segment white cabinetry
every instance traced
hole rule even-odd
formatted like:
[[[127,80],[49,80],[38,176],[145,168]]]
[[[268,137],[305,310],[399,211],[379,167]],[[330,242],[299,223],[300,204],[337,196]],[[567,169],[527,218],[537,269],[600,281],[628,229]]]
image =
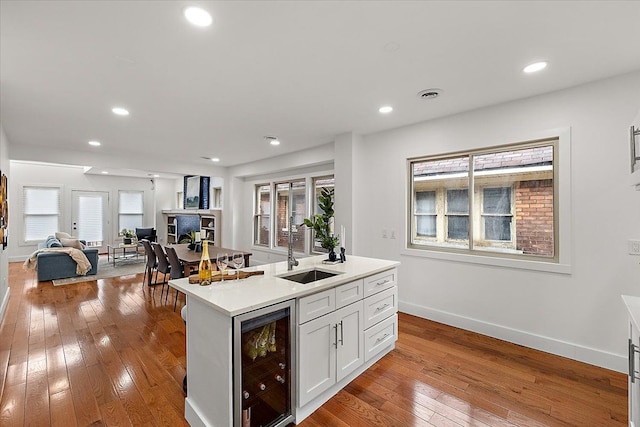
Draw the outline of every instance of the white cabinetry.
[[[304,405],[312,399],[328,389],[362,364],[364,360],[364,343],[362,335],[363,327],[363,313],[362,300],[300,325],[299,332],[300,353],[299,358],[299,404]]]
[[[640,360],[639,356],[640,346],[640,297],[623,295],[622,299],[628,311],[629,316],[628,335],[628,418],[630,427],[640,427]]]
[[[637,372],[640,368],[638,353],[640,346],[640,332],[631,320],[629,323],[629,339],[628,344],[629,368],[628,391],[629,419],[629,426],[634,427],[640,427],[640,377]]]
[[[359,369],[365,369],[383,355],[384,350],[390,350],[397,337],[397,269],[393,269],[298,299],[298,373],[298,406],[303,407],[315,399],[313,406],[319,406],[318,397],[330,390],[335,392],[353,378],[348,377]]]

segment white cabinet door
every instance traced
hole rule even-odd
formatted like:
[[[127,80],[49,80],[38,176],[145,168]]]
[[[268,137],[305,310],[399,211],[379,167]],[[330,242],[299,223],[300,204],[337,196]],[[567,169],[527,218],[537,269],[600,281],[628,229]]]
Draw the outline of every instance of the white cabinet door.
[[[335,384],[336,356],[336,326],[334,312],[318,318],[299,326],[299,359],[298,371],[299,375],[298,404],[302,406]]]
[[[640,427],[640,379],[634,378],[632,382],[632,376],[640,376],[635,373],[640,370],[638,351],[629,350],[629,357],[633,359],[629,364],[630,369],[629,376],[628,386],[629,422],[629,426],[634,427]],[[636,346],[640,345],[640,339],[639,332],[630,321],[630,348],[632,344]],[[632,368],[635,372],[631,372]]]
[[[363,330],[364,317],[363,302],[359,301],[343,308],[335,312],[336,318],[338,336],[337,355],[337,381],[341,380],[363,364],[364,360],[364,341]]]

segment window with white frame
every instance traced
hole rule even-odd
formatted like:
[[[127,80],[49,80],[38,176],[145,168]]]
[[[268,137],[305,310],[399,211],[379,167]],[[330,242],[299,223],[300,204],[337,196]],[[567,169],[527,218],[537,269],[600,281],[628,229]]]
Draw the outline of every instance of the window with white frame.
[[[307,214],[306,191],[306,184],[305,180],[295,180],[297,181],[280,182],[275,185],[276,196],[275,205],[275,236],[274,247],[288,249],[289,233],[293,233],[293,247],[296,252],[304,252],[306,240],[306,228],[301,226]],[[289,207],[288,205],[290,200],[292,201],[292,205],[291,214],[293,218],[293,224],[289,223],[292,219],[288,217]],[[289,198],[291,192],[291,198]]]
[[[558,233],[554,184],[557,180],[558,166],[554,161],[557,148],[557,139],[553,139],[474,151],[459,154],[410,159],[410,226],[408,247],[422,249],[469,252],[480,252],[484,255],[531,258],[557,262],[557,237]]]
[[[326,176],[322,177],[317,177],[313,178],[313,187],[312,185],[313,193],[312,197],[313,203],[312,213],[316,214],[322,214],[322,213],[319,207],[319,198],[323,189],[333,189],[334,187],[335,181],[333,176]],[[324,253],[328,252],[326,249],[322,248],[319,241],[315,239],[314,233],[312,230],[312,252]]]
[[[270,247],[271,242],[270,238],[271,234],[271,186],[268,184],[260,184],[255,186],[254,219],[254,245]]]
[[[119,230],[127,229],[128,230],[134,230],[143,226],[144,200],[144,191],[119,191]]]
[[[61,200],[61,189],[58,187],[23,186],[23,238],[25,242],[32,242],[45,240],[49,236],[60,230]]]
[[[253,239],[253,245],[275,249],[287,249],[290,229],[293,234],[293,247],[296,252],[304,252],[309,251],[307,241],[309,237],[308,227],[302,225],[304,219],[317,210],[317,198],[323,188],[334,186],[334,178],[331,174],[322,176],[303,178],[291,180],[256,184],[254,190]],[[293,228],[288,216],[290,191],[292,200]],[[319,246],[314,245],[309,250],[315,252],[326,252]]]

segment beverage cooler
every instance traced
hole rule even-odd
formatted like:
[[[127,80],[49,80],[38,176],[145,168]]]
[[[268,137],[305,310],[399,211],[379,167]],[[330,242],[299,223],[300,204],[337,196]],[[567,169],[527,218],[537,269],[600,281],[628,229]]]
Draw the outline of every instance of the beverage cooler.
[[[294,420],[293,408],[295,407],[294,397],[295,329],[295,300],[290,300],[234,317],[233,330],[234,339],[233,354],[234,383],[233,398],[235,427],[270,427],[287,425]]]

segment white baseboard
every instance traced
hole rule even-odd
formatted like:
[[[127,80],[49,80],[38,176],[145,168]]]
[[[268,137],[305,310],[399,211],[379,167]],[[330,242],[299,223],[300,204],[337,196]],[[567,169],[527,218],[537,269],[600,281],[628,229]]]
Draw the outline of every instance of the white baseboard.
[[[435,309],[406,302],[399,301],[399,311],[445,324],[485,335],[513,343],[593,365],[623,373],[627,371],[627,355],[620,355],[575,344],[507,327],[486,322]]]
[[[10,294],[10,289],[8,286],[4,296],[2,297],[2,301],[0,305],[0,324],[4,320],[4,316],[6,309],[8,305]]]

